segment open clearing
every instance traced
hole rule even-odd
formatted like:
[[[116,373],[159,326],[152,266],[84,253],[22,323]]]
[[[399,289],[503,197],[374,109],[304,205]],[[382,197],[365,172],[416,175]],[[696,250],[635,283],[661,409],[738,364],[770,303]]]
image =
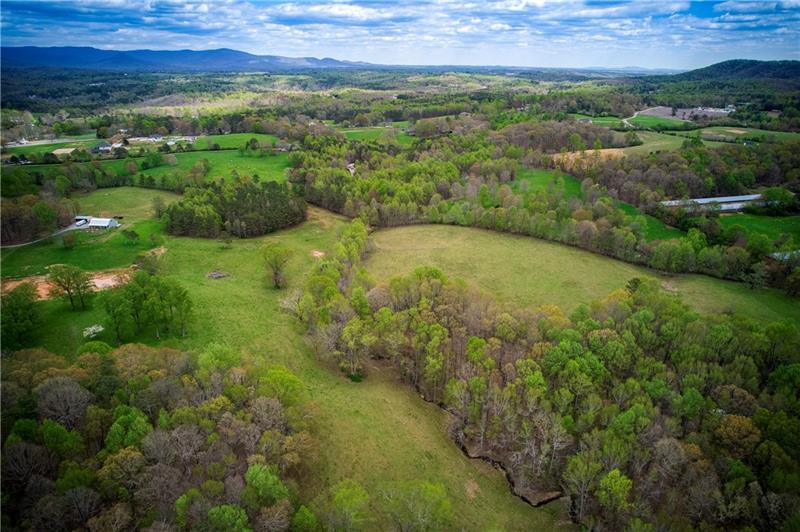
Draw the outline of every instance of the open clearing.
[[[591,119],[593,125],[612,128],[623,126],[622,119],[614,116],[593,116],[576,113],[571,113],[570,116],[577,120],[584,119]]]
[[[99,189],[87,194],[73,194],[71,198],[79,203],[80,214],[103,217],[123,216],[122,222],[127,223],[153,218],[153,209],[152,202],[155,197],[161,198],[165,206],[181,197],[177,194],[166,191],[133,187],[117,187],[115,188]]]
[[[207,179],[219,178],[230,179],[234,170],[241,176],[247,175],[252,176],[257,174],[260,178],[277,181],[284,181],[286,177],[286,170],[289,166],[287,153],[272,154],[263,156],[244,156],[239,154],[238,150],[221,150],[219,151],[202,151],[175,153],[177,164],[173,166],[166,164],[150,169],[137,170],[134,179],[138,179],[138,175],[151,176],[159,183],[162,177],[168,182],[176,175],[185,176],[194,164],[203,159],[207,159],[211,165]],[[41,173],[46,176],[54,177],[62,173],[62,165],[34,165],[19,167],[30,173]],[[119,175],[123,174],[126,165],[131,159],[101,161],[102,168],[111,170]],[[138,166],[144,159],[140,158],[134,158]]]
[[[301,497],[307,502],[344,477],[360,481],[375,499],[383,483],[416,479],[443,483],[452,501],[457,530],[554,530],[567,520],[560,502],[535,509],[513,495],[503,474],[485,462],[467,459],[446,433],[447,414],[434,405],[424,402],[411,388],[401,383],[393,370],[371,365],[366,380],[356,384],[315,358],[305,342],[300,324],[295,318],[280,310],[280,301],[301,284],[315,261],[311,251],[331,252],[343,222],[340,217],[312,207],[307,223],[260,238],[234,241],[230,250],[211,240],[167,237],[168,252],[164,257],[164,274],[182,282],[193,298],[196,316],[186,338],[171,338],[160,344],[177,348],[201,351],[209,342],[226,342],[257,363],[285,365],[301,377],[316,408],[316,429],[321,457],[315,467],[315,484],[307,487]],[[103,321],[103,312],[98,303],[85,312],[71,312],[63,301],[41,302],[46,322],[39,342],[48,349],[71,356],[82,339],[82,329]],[[271,289],[259,253],[262,244],[281,241],[295,250],[287,269],[288,289],[278,291]],[[223,279],[208,279],[207,273],[216,269],[231,274]],[[369,523],[373,529],[390,529],[390,523]],[[134,338],[145,343],[154,344],[154,338]],[[111,341],[106,330],[99,339]]]
[[[2,282],[2,293],[4,294],[27,282],[33,285],[40,300],[44,300],[51,299],[50,291],[54,287],[48,280],[46,276],[31,276]],[[90,275],[94,291],[98,291],[113,288],[123,283],[126,276],[131,273],[131,269],[122,269],[118,270],[108,270],[100,272],[95,272]]]
[[[536,306],[543,304],[556,304],[568,312],[580,304],[604,297],[613,290],[623,287],[632,276],[657,278],[669,286],[697,311],[710,314],[736,312],[757,320],[772,321],[787,319],[800,320],[800,308],[794,300],[773,289],[752,291],[743,284],[697,275],[663,275],[652,270],[590,253],[586,251],[528,237],[493,232],[479,229],[440,225],[418,225],[376,231],[371,237],[375,248],[364,265],[377,280],[384,281],[410,272],[420,264],[441,268],[448,276],[461,278],[481,289],[497,295],[500,299],[517,305]]]
[[[197,149],[210,149],[212,144],[216,144],[223,149],[244,147],[245,144],[254,138],[260,143],[270,145],[279,139],[276,136],[267,134],[251,133],[232,133],[234,134],[214,135],[208,135],[199,137],[194,144]]]
[[[413,142],[414,138],[397,127],[363,127],[347,128],[337,127],[336,129],[345,135],[348,140],[375,140],[380,139],[383,135],[394,133],[396,140],[402,145],[409,145]]]
[[[781,216],[775,217],[742,213],[720,216],[719,220],[723,227],[727,228],[736,225],[740,225],[750,232],[763,234],[774,240],[778,238],[785,233],[792,236],[796,244],[800,244],[800,215],[792,216]]]

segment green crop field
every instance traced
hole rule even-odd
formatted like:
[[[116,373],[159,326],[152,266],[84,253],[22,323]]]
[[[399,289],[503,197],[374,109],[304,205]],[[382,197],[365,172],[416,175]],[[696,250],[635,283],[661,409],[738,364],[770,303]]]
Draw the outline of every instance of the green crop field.
[[[586,119],[588,118],[592,120],[592,124],[599,126],[612,128],[617,127],[622,127],[622,121],[620,118],[613,116],[596,116],[598,117],[582,114],[576,113],[572,113],[568,115],[576,119],[574,120]]]
[[[772,131],[754,128],[750,128],[730,126],[714,126],[698,130],[704,135],[708,134],[729,137],[739,139],[743,139],[763,141],[769,141],[773,140],[777,141],[796,140],[800,140],[800,133],[794,132]]]
[[[367,379],[360,383],[351,382],[330,363],[316,359],[306,343],[301,326],[295,318],[280,309],[280,301],[293,289],[301,286],[315,259],[311,251],[332,252],[343,219],[321,210],[311,208],[309,222],[262,238],[234,241],[231,249],[223,249],[217,241],[167,237],[163,273],[183,283],[193,298],[196,315],[186,338],[171,338],[160,344],[182,349],[201,350],[211,342],[226,342],[257,364],[283,364],[301,377],[315,406],[315,433],[319,439],[320,461],[312,465],[315,473],[300,495],[307,502],[344,477],[356,479],[372,494],[377,494],[385,482],[415,480],[442,482],[452,502],[457,529],[484,530],[550,530],[570,527],[564,508],[558,503],[535,509],[513,495],[503,473],[484,461],[468,459],[447,435],[447,413],[422,399],[409,387],[399,384],[395,371],[380,365],[369,366]],[[71,312],[63,301],[40,302],[46,317],[39,343],[53,351],[69,355],[82,340],[82,328],[102,322],[103,312],[96,303],[85,312]],[[269,288],[259,250],[266,242],[282,241],[295,251],[287,269],[288,289],[277,291]],[[230,277],[213,280],[206,276],[212,270],[225,271]],[[392,524],[371,522],[373,529],[388,529]],[[138,338],[134,340],[154,344],[154,338]],[[107,331],[100,339],[110,341]]]
[[[629,122],[639,127],[646,128],[662,127],[665,128],[681,128],[684,124],[688,124],[688,122],[678,119],[667,117],[644,115],[640,114],[634,118],[630,119]]]
[[[420,264],[438,267],[451,277],[460,277],[479,288],[497,295],[502,300],[518,305],[536,306],[542,304],[555,304],[570,312],[579,304],[603,297],[613,290],[623,287],[632,276],[658,278],[667,290],[675,292],[697,311],[704,313],[736,312],[754,319],[767,321],[787,319],[800,320],[800,308],[794,300],[773,289],[753,291],[742,284],[699,275],[662,275],[652,270],[565,246],[528,237],[493,232],[479,229],[440,225],[420,225],[381,230],[372,234],[374,249],[364,265],[377,280],[386,281],[395,276],[407,274]]]
[[[222,149],[233,148],[239,148],[244,146],[249,140],[255,138],[259,143],[270,145],[279,139],[276,136],[267,134],[247,133],[234,133],[236,134],[216,135],[208,135],[199,137],[194,144],[196,149],[210,149],[212,144],[217,143]]]
[[[653,152],[662,151],[670,151],[680,149],[686,139],[682,136],[648,131],[636,131],[637,136],[643,141],[643,145],[629,147],[621,149],[621,152],[628,155],[636,154],[637,155],[646,155]],[[706,146],[715,147],[727,145],[723,142],[707,141],[703,141]]]
[[[795,243],[800,244],[800,216],[783,216],[775,217],[742,213],[719,216],[720,223],[726,228],[736,225],[740,225],[745,228],[748,232],[760,233],[765,235],[774,240],[778,238],[784,233],[789,234],[793,237]]]

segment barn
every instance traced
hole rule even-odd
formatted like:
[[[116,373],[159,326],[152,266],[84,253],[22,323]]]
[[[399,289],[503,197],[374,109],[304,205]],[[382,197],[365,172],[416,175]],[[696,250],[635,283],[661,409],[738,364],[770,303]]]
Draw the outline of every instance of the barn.
[[[119,227],[119,223],[112,218],[104,218],[92,217],[89,222],[88,228],[93,229],[109,229]]]

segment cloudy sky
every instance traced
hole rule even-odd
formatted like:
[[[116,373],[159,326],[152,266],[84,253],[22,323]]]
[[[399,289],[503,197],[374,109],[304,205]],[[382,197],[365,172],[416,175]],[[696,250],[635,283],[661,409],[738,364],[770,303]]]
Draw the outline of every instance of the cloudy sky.
[[[210,0],[205,2],[182,0],[60,0],[25,1],[2,0],[2,45],[87,46],[110,49],[205,49],[226,47],[258,54],[326,57],[389,64],[450,64],[584,67],[588,66],[693,68],[732,58],[773,59],[800,59],[800,0],[753,1],[609,0],[387,0],[383,1],[335,0],[258,1]]]

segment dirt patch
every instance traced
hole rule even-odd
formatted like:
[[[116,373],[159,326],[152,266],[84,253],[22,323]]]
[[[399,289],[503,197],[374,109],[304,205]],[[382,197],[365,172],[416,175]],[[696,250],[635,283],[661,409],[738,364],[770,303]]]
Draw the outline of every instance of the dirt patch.
[[[473,500],[476,498],[477,494],[480,490],[479,486],[473,479],[469,479],[465,484],[465,491],[468,499]]]
[[[159,256],[160,256],[167,252],[167,248],[164,246],[159,246],[147,252],[148,255]]]
[[[737,135],[742,135],[748,133],[744,130],[740,129],[726,128],[725,131]]]
[[[679,293],[677,292],[679,292],[677,288],[671,281],[665,280],[661,282],[661,288],[667,292],[674,295]]]
[[[207,274],[207,278],[212,279],[220,279],[224,278],[229,277],[228,273],[221,271],[215,270]]]
[[[317,250],[312,250],[310,253],[312,257],[317,258],[321,258],[325,256],[325,253],[321,251]]]
[[[590,160],[597,154],[599,154],[600,158],[605,159],[624,156],[625,153],[622,148],[606,148],[608,149],[594,150],[590,150],[571,152],[561,153],[553,155],[553,159],[557,162],[564,162],[567,167],[571,167],[577,160]]]
[[[38,299],[42,300],[51,299],[50,293],[54,286],[48,281],[47,276],[41,275],[15,279],[5,280],[2,281],[2,293],[7,293],[22,284],[27,282],[32,284],[36,291]],[[93,291],[100,291],[115,287],[125,283],[132,270],[128,269],[110,270],[98,272],[89,272],[90,278],[94,288]]]

